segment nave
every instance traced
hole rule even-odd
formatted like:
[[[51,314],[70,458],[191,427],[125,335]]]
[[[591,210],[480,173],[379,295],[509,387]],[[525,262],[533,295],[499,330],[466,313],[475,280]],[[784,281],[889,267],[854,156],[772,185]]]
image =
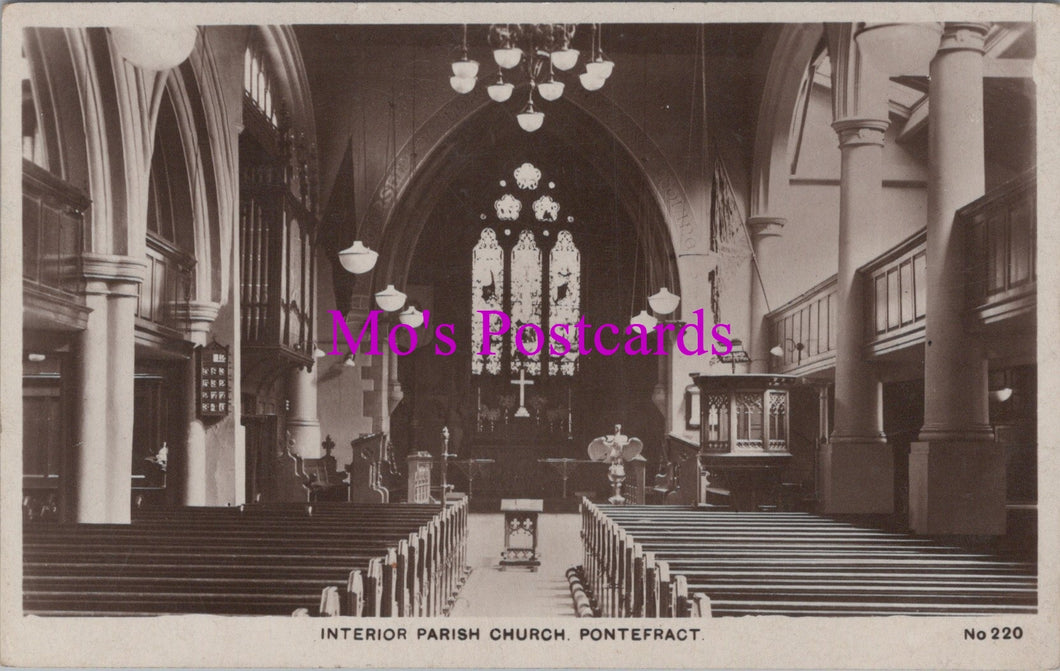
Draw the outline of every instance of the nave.
[[[22,457],[4,461],[21,479],[26,614],[147,614],[171,613],[444,616],[573,615],[568,572],[575,568],[598,616],[1028,612],[1037,608],[1038,405],[1035,30],[1034,23],[562,24],[569,43],[524,52],[538,67],[512,73],[519,91],[508,104],[450,71],[456,43],[487,64],[489,39],[512,25],[215,25],[186,27],[187,50],[166,67],[145,67],[120,28],[31,26],[22,30],[22,226],[6,227],[3,244],[23,252],[0,291],[1,320],[21,332],[0,366],[22,405],[2,407],[3,436]],[[574,80],[529,129],[521,110],[554,57],[588,56],[604,39],[614,63],[610,82]],[[498,571],[501,500],[543,500],[540,568]],[[560,354],[540,345],[583,320],[595,325],[594,336]],[[729,352],[691,346],[690,326],[729,333]],[[639,450],[586,451],[620,424]],[[651,347],[604,351],[640,327]],[[511,326],[499,334],[481,312],[500,312]],[[608,508],[609,495],[639,506]]]
[[[705,507],[596,505],[583,500],[581,514],[545,514],[537,522],[539,567],[505,567],[498,561],[507,520],[499,514],[467,514],[466,498],[440,511],[437,506],[275,505],[138,513],[131,525],[27,525],[25,532],[24,608],[28,614],[133,616],[177,614],[409,617],[711,617],[751,615],[830,616],[1031,614],[1037,611],[1037,569],[1032,557],[992,554],[804,513],[744,512]],[[575,584],[584,582],[592,610],[581,610]]]

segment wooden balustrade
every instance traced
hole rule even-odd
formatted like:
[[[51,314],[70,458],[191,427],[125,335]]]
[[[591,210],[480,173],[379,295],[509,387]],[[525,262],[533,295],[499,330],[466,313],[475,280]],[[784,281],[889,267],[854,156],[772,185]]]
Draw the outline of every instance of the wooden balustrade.
[[[175,326],[172,321],[174,307],[190,300],[194,294],[194,276],[195,258],[172,245],[172,244],[149,232],[146,241],[146,258],[147,264],[143,282],[139,287],[139,294],[136,313],[137,318],[155,327],[173,330]]]
[[[781,357],[771,356],[771,371],[784,373],[795,372],[803,374],[826,368],[834,364],[836,340],[837,278],[832,276],[780,307],[766,315],[771,347],[778,346],[784,351]]]
[[[865,327],[865,343],[877,354],[899,349],[923,339],[927,297],[926,274],[926,229],[912,236],[860,269],[866,308],[864,321]]]
[[[956,225],[963,228],[965,273],[967,280],[966,302],[970,318],[984,325],[1033,312],[1036,304],[1036,177],[1030,172],[996,189],[957,211]],[[859,269],[865,301],[865,354],[877,355],[895,351],[923,341],[927,315],[926,230],[921,230]],[[834,364],[836,292],[836,279],[832,277],[767,315],[770,345],[781,347],[784,356],[771,358],[771,371],[807,374]]]
[[[956,225],[964,228],[966,271],[968,280],[966,298],[968,310],[984,325],[1033,311],[1036,303],[1036,176],[1032,171],[994,190],[959,210],[956,215]]]
[[[84,327],[84,299],[78,292],[80,280],[80,265],[86,216],[91,205],[87,195],[31,162],[23,160],[23,203],[22,222],[24,297],[26,310],[49,320],[59,320],[66,324]]]

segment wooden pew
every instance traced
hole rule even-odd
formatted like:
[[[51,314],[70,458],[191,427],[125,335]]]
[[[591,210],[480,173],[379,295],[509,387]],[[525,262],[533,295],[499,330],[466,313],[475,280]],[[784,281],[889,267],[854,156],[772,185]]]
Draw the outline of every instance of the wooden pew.
[[[947,546],[932,540],[867,529],[804,513],[730,513],[676,506],[596,506],[584,500],[582,510],[585,572],[604,616],[660,616],[774,614],[797,615],[969,614],[1024,613],[1036,611],[1036,565]],[[637,595],[644,592],[643,605]]]
[[[417,561],[421,533],[426,546],[439,549],[438,566],[451,566],[460,546],[452,541],[466,537],[466,500],[440,511],[437,506],[360,506],[348,504],[251,505],[246,507],[137,511],[132,525],[26,525],[24,529],[24,607],[27,612],[46,614],[146,614],[192,612],[226,614],[290,614],[411,616],[422,584],[438,592],[456,585],[451,579],[433,573],[432,564]],[[443,518],[451,531],[450,542],[444,546],[436,539]],[[438,603],[448,602],[452,594],[437,595]]]

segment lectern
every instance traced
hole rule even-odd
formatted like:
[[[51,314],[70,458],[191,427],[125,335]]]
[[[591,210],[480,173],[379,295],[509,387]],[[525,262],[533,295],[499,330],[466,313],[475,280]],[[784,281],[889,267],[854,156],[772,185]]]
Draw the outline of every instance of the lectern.
[[[508,566],[527,566],[534,572],[540,564],[536,550],[538,542],[538,515],[543,509],[543,499],[501,499],[501,510],[505,513],[504,517],[505,531],[504,536],[505,546],[500,563],[502,571]]]

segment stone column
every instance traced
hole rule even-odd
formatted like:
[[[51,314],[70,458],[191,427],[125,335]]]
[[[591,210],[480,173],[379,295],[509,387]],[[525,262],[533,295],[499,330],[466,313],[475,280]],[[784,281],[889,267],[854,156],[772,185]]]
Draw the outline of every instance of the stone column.
[[[129,523],[131,515],[131,486],[134,408],[135,336],[135,314],[138,292],[136,286],[142,282],[146,262],[129,257],[87,253],[82,256],[82,269],[86,284],[86,302],[93,310],[86,333],[82,337],[82,350],[79,430],[81,447],[78,457],[78,520],[86,522]]]
[[[882,189],[882,147],[888,122],[882,119],[845,117],[832,124],[839,136],[841,153],[840,208],[837,289],[837,325],[834,429],[822,454],[821,472],[822,502],[824,513],[893,513],[893,456],[882,431],[882,388],[873,365],[862,356],[865,314],[862,287],[856,270],[873,255],[871,244],[878,222]]]
[[[775,248],[787,219],[766,215],[760,215],[748,218],[747,226],[750,233],[754,262],[757,267],[752,269],[750,304],[750,355],[752,360],[750,369],[752,373],[768,373],[771,364],[769,351],[774,343],[770,344],[771,334],[765,321],[765,316],[771,308],[767,303],[764,283],[764,279],[775,258]],[[783,347],[785,343],[778,343]]]
[[[107,326],[107,288],[103,281],[88,282],[85,292],[86,307],[90,309],[85,330],[81,333],[79,345],[78,396],[76,491],[76,521],[82,523],[105,523],[109,521],[107,504],[108,470],[107,399],[108,379]]]
[[[308,370],[299,367],[289,373],[287,389],[290,402],[290,408],[287,420],[287,427],[294,445],[294,452],[304,458],[317,458],[321,456],[321,436],[319,418],[317,408],[317,372],[318,366],[314,365]]]
[[[985,188],[983,105],[983,48],[989,24],[947,22],[937,54],[930,65],[928,221],[927,226],[927,299],[929,308],[925,338],[925,422],[917,442],[912,443],[910,458],[910,526],[915,532],[929,534],[1001,534],[1005,527],[1005,461],[989,424],[987,374],[988,363],[979,339],[968,334],[964,322],[963,232],[953,225],[956,210],[983,195]]]
[[[113,287],[109,297],[108,316],[110,331],[108,338],[109,394],[107,414],[110,427],[108,439],[111,447],[109,464],[109,522],[114,523],[129,523],[131,519],[131,491],[134,413],[135,403],[134,383],[135,375],[135,317],[138,297],[135,283],[122,283]]]
[[[198,391],[196,385],[197,381],[196,358],[193,354],[187,362],[184,370],[186,431],[184,446],[181,500],[184,506],[207,506],[206,496],[207,466],[206,429],[197,412]],[[186,339],[196,347],[207,345],[210,328],[218,314],[220,306],[212,302],[190,301],[171,305],[175,321],[183,325]]]

